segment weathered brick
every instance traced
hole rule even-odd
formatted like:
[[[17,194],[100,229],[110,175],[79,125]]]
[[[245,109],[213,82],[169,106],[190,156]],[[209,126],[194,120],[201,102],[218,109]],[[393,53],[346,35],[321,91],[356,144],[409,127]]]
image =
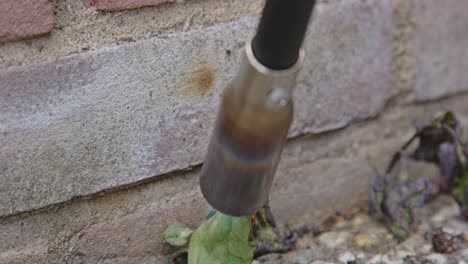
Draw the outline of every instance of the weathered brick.
[[[48,33],[53,29],[54,21],[52,7],[48,0],[2,0],[0,3],[0,43],[3,42],[28,38]]]
[[[118,11],[137,8],[148,6],[153,6],[165,3],[173,2],[176,0],[91,0],[91,3],[96,9],[104,11]]]
[[[370,181],[374,172],[367,161],[361,157],[355,158],[333,158],[320,160],[313,162],[306,162],[311,157],[306,155],[314,151],[310,146],[316,144],[302,140],[305,146],[301,157],[294,152],[293,156],[288,155],[289,161],[282,164],[272,195],[272,204],[276,214],[281,223],[286,219],[295,224],[299,219],[290,216],[301,216],[300,220],[304,220],[303,213],[316,219],[335,212],[336,210],[361,203],[367,193],[366,183]],[[110,256],[114,258],[133,258],[159,254],[168,255],[173,249],[163,242],[162,235],[164,229],[169,225],[176,222],[180,222],[193,228],[200,223],[210,210],[198,189],[197,192],[183,193],[176,198],[168,196],[169,202],[155,201],[133,212],[94,224],[79,232],[71,239],[69,249],[71,254],[82,256],[85,263],[95,263],[91,259],[98,259],[103,256]],[[294,150],[297,145],[289,148]]]
[[[17,250],[12,250],[4,252],[0,252],[0,263],[11,264],[43,264],[47,263],[47,254],[48,250],[47,246],[41,245]]]
[[[416,99],[420,101],[431,100],[468,90],[468,16],[466,15],[468,11],[468,1],[462,0],[448,0],[444,1],[432,0],[412,0],[412,11],[414,25],[413,32],[413,43],[412,47],[416,61],[415,84],[415,91]]]
[[[0,252],[13,252],[10,250],[20,244],[22,249],[28,245],[43,245],[46,240],[48,245],[47,263],[107,263],[112,264],[141,263],[168,263],[169,256],[175,249],[163,244],[161,235],[169,223],[181,222],[193,228],[199,224],[206,215],[208,208],[199,190],[198,179],[199,168],[121,190],[74,201],[33,214],[0,219]],[[373,121],[351,126],[342,130],[309,137],[303,137],[287,142],[270,197],[273,210],[279,224],[287,223],[291,226],[316,223],[339,210],[346,210],[357,204],[364,205],[367,195],[368,186],[375,175],[375,169],[382,171],[386,166],[389,158],[414,131],[409,122],[440,110],[440,101],[419,105],[394,106]],[[451,106],[461,120],[463,127],[468,127],[468,93],[459,97],[452,97],[441,101],[445,104]],[[438,174],[437,170],[433,167],[432,173]],[[422,167],[416,166],[419,174]]]
[[[202,162],[221,91],[228,83],[236,71],[238,60],[237,52],[257,23],[257,18],[247,18],[192,31],[162,34],[147,40],[75,55],[32,65],[3,69],[0,73],[0,187],[0,216],[20,212],[131,183],[154,176],[196,165]],[[299,78],[295,95],[296,105],[295,120],[289,136],[326,131],[343,127],[353,122],[377,115],[384,106],[389,93],[391,6],[390,1],[362,1],[354,0],[319,4],[305,44],[307,59]]]
[[[157,202],[130,214],[93,225],[78,233],[72,238],[70,250],[75,254],[82,255],[89,257],[99,257],[103,255],[113,256],[114,258],[123,257],[135,257],[154,254],[155,249],[159,249],[159,253],[163,253],[161,249],[168,245],[164,243],[162,233],[167,226],[171,224],[171,221],[177,221],[194,218],[191,222],[196,222],[194,220],[202,221],[201,215],[207,215],[210,210],[200,193],[192,194],[187,193],[182,196],[180,201],[167,203],[161,202]]]

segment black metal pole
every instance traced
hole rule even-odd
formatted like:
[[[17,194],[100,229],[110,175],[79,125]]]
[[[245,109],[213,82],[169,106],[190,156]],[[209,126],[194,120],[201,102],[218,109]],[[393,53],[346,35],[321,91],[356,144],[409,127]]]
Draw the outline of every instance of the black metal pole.
[[[296,63],[298,56],[307,28],[312,11],[316,1],[314,0],[267,0],[263,12],[253,44],[253,51],[257,60],[270,69],[280,70],[289,68]]]

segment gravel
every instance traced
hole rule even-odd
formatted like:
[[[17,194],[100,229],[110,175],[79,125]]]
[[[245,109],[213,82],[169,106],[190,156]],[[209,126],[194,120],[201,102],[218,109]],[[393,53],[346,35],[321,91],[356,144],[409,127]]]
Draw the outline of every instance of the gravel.
[[[459,215],[458,205],[449,196],[440,196],[423,207],[415,210],[416,222],[412,235],[404,241],[400,242],[394,239],[381,220],[367,213],[366,209],[362,210],[353,209],[353,214],[348,216],[340,214],[334,217],[333,224],[328,227],[326,231],[315,237],[310,233],[299,239],[296,245],[296,250],[284,254],[268,255],[256,260],[254,264],[282,263],[295,264],[322,264],[333,263],[356,264],[362,263],[369,264],[388,264],[392,263],[399,264],[412,263],[435,264],[468,264],[468,225]]]

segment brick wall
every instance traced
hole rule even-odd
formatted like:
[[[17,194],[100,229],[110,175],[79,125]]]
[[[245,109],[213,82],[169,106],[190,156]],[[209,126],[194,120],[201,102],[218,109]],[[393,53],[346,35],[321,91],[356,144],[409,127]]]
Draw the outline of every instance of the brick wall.
[[[0,165],[0,263],[161,263],[173,252],[160,239],[162,231],[167,224],[178,220],[194,227],[209,210],[198,189],[198,175],[221,91],[236,71],[239,51],[247,35],[255,29],[262,1],[238,0],[167,1],[163,0],[58,0],[52,1],[4,0],[0,4]],[[367,186],[374,173],[373,167],[382,168],[388,156],[411,131],[409,124],[413,119],[426,119],[440,109],[452,109],[461,115],[463,124],[468,128],[468,49],[468,2],[461,0],[334,0],[319,2],[305,44],[306,60],[295,91],[296,112],[294,121],[271,195],[272,205],[281,221],[294,224],[300,216],[301,221],[315,221],[327,213],[365,200]]]

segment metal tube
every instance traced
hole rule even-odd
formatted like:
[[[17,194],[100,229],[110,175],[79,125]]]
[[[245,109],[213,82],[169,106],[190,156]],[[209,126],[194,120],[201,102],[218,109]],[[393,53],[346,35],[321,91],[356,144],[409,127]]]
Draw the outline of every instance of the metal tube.
[[[301,48],[296,63],[287,69],[281,70],[274,70],[266,67],[255,58],[252,48],[252,36],[246,44],[239,73],[230,85],[225,89],[205,161],[202,170],[200,181],[202,193],[208,202],[216,209],[229,215],[240,216],[252,214],[266,203],[280,156],[292,119],[293,109],[292,90],[295,85],[296,76],[303,62],[304,54]]]

